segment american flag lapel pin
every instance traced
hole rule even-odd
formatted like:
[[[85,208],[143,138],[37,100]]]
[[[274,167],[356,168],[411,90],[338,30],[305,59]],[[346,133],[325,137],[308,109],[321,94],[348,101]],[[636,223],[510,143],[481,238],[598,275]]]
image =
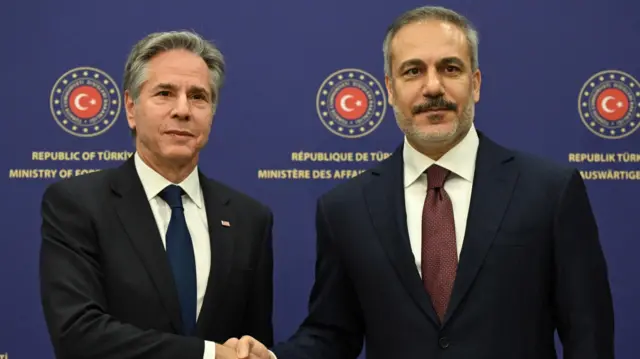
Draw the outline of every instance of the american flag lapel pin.
[[[231,226],[229,221],[221,220],[221,225],[224,227],[229,227]]]

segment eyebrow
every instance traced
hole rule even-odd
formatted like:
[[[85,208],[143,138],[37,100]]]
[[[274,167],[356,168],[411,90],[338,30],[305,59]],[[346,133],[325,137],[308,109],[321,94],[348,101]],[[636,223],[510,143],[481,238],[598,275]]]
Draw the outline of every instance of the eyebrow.
[[[401,70],[411,66],[421,66],[425,63],[421,60],[417,59],[409,59],[400,64],[400,65],[399,69]]]
[[[460,58],[456,57],[445,57],[447,58],[443,58],[440,62],[442,64],[453,64],[457,65],[461,67],[465,67],[465,65],[463,61]]]
[[[173,90],[173,91],[177,90],[177,86],[173,84],[169,83],[161,83],[153,87],[154,91],[163,90]],[[211,94],[205,88],[198,86],[193,86],[189,87],[188,92],[193,93],[203,93],[207,95],[207,97],[211,98]]]

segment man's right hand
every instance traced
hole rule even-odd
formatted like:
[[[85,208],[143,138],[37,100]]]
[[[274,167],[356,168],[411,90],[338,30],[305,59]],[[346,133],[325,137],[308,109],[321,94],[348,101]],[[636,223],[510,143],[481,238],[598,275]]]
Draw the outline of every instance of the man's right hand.
[[[273,359],[275,358],[263,344],[250,336],[244,336],[239,340],[236,338],[231,338],[222,345],[216,344],[216,354],[215,359]]]
[[[234,343],[230,345],[230,341],[227,341],[224,345],[216,344],[215,359],[260,359],[262,358],[252,353],[248,352],[250,354],[244,355],[244,353],[239,354],[235,346],[238,340],[236,338]]]
[[[237,359],[237,351],[231,347],[215,343],[215,359]]]

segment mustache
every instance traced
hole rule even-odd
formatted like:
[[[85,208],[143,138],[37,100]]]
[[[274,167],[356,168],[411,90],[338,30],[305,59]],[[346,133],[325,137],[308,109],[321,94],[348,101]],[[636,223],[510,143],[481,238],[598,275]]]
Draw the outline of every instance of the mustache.
[[[437,97],[435,98],[431,98],[427,100],[427,102],[417,105],[412,108],[412,114],[416,115],[420,113],[432,110],[447,110],[456,111],[458,107],[455,103],[450,102],[446,100],[442,97]]]

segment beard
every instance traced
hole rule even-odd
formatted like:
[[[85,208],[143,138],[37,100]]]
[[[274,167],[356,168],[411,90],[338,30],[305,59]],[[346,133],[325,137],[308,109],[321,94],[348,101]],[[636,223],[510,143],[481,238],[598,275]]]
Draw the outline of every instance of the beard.
[[[470,128],[474,118],[475,108],[475,103],[471,97],[469,102],[465,105],[461,114],[455,118],[449,129],[432,129],[426,130],[420,126],[410,117],[405,116],[396,106],[392,106],[397,124],[408,139],[429,147],[436,145],[443,145],[451,143],[467,132]],[[416,115],[431,107],[427,104],[419,105],[412,109],[412,115]],[[444,120],[443,115],[432,115],[428,117],[430,122],[436,124]],[[454,109],[455,104],[449,106],[449,109]]]

